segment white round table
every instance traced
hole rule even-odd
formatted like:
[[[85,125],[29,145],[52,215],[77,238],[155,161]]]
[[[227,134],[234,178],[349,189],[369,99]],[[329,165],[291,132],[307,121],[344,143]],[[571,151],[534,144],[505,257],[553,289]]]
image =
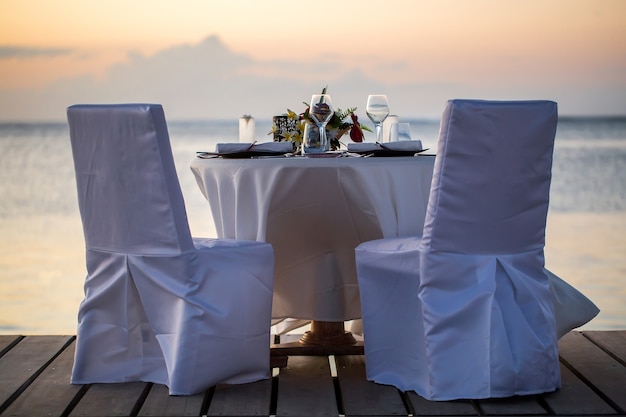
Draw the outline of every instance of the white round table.
[[[414,157],[337,157],[331,158],[293,157],[241,159],[212,158],[192,160],[191,167],[200,188],[210,205],[218,237],[271,242],[275,252],[275,269],[273,319],[292,318],[328,322],[340,322],[360,318],[360,303],[353,250],[360,242],[386,237],[421,234],[426,210],[435,156],[422,154]]]

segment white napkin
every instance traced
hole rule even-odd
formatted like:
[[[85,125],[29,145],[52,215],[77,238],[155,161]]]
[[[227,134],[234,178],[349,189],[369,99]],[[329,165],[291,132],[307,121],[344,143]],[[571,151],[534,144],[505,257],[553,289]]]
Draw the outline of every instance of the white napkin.
[[[293,143],[288,141],[281,142],[266,142],[252,145],[251,143],[217,143],[214,151],[219,154],[227,154],[245,152],[261,152],[284,153],[293,152]]]
[[[413,151],[417,152],[422,150],[422,144],[420,140],[410,140],[408,141],[386,142],[382,144],[382,146],[377,143],[366,142],[358,143],[348,143],[348,152],[362,152],[385,151],[383,150],[392,151]]]

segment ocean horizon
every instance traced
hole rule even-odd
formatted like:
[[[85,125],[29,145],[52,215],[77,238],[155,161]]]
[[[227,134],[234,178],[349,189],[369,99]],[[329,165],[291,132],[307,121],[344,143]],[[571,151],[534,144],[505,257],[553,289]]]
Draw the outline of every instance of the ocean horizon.
[[[68,129],[65,121],[42,122],[0,121],[0,261],[0,334],[75,334],[78,306],[81,300],[85,274],[84,243],[78,208]],[[626,217],[626,116],[560,116],[555,145],[550,205],[546,234],[546,267],[586,294],[601,308],[601,313],[582,329],[603,330],[626,329]],[[212,151],[218,142],[236,142],[238,138],[238,119],[228,120],[170,120],[168,124],[173,153],[187,209],[191,232],[194,236],[217,237],[209,206],[201,193],[189,168],[197,151]],[[411,123],[411,134],[426,146],[434,150],[440,122],[435,119],[402,119]],[[259,142],[270,141],[271,120],[256,120],[256,137]],[[374,141],[373,133],[366,132],[366,141]]]

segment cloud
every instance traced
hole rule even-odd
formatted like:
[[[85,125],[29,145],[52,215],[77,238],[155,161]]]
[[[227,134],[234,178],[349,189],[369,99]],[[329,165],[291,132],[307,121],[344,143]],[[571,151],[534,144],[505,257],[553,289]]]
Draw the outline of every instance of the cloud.
[[[236,119],[243,114],[251,114],[260,119],[283,113],[289,108],[297,111],[314,94],[327,85],[335,105],[344,109],[356,106],[358,115],[368,123],[364,110],[367,94],[388,94],[392,112],[402,117],[438,119],[447,99],[454,98],[512,99],[549,98],[558,101],[561,114],[618,114],[626,109],[626,95],[595,86],[590,87],[537,84],[532,89],[518,83],[480,83],[471,79],[433,80],[414,74],[407,83],[394,74],[407,69],[404,62],[391,63],[386,76],[377,78],[367,72],[367,68],[344,63],[339,56],[307,57],[309,61],[289,60],[260,60],[231,51],[214,35],[197,44],[184,44],[165,49],[149,56],[136,53],[129,54],[126,61],[112,65],[103,77],[75,77],[55,82],[43,88],[33,89],[15,89],[0,91],[0,117],[5,120],[65,120],[65,110],[68,105],[80,103],[151,102],[163,104],[169,119]]]
[[[25,59],[44,56],[47,57],[70,54],[74,50],[66,48],[34,48],[26,47],[4,46],[0,46],[0,59],[19,58],[25,58]]]
[[[387,92],[391,99],[396,95],[406,96],[419,91],[410,101],[414,103],[429,100],[435,103],[435,111],[420,114],[426,117],[438,117],[443,99],[431,96],[432,90],[422,85],[389,85],[365,75],[361,69],[345,65],[339,56],[311,57],[309,61],[287,60],[256,60],[247,55],[232,52],[215,36],[210,36],[197,44],[177,45],[148,56],[130,52],[126,61],[114,65],[100,78],[84,76],[57,81],[44,88],[27,90],[7,90],[0,92],[0,118],[9,119],[64,120],[66,106],[77,103],[154,102],[163,104],[169,119],[208,119],[212,118],[235,119],[246,113],[259,118],[268,118],[286,112],[287,108],[297,110],[326,85],[337,106],[343,108],[358,107],[361,118],[366,118],[363,109],[369,93]],[[401,100],[397,100],[395,109],[398,114],[404,113]],[[403,106],[411,113],[413,106]]]

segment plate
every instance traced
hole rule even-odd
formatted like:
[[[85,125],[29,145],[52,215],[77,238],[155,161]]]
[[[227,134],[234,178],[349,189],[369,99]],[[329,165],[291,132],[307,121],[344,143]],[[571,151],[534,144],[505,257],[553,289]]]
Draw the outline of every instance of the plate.
[[[341,151],[328,151],[330,152],[319,153],[315,153],[303,154],[304,157],[315,158],[330,158],[339,157],[345,154],[345,152]]]
[[[255,157],[268,156],[283,156],[287,154],[287,153],[280,151],[245,151],[241,152],[224,153],[206,152],[197,152],[197,158],[207,159],[219,157],[223,158],[238,159],[251,158]]]
[[[400,150],[396,150],[382,149],[378,150],[356,151],[349,151],[352,153],[363,155],[370,155],[376,157],[388,157],[411,156],[427,151],[430,148],[425,148],[421,150],[412,150],[408,151]]]

